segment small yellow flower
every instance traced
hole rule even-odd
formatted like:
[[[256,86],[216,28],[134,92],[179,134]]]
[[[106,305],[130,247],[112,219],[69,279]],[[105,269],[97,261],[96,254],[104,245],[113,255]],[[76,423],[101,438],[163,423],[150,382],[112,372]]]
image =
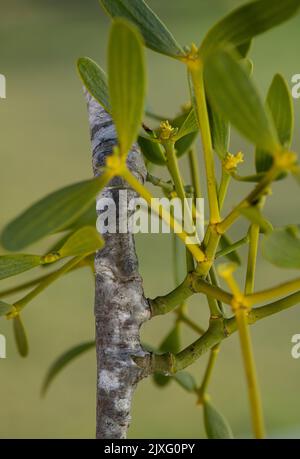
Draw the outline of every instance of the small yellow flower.
[[[178,130],[177,128],[173,128],[170,124],[169,121],[165,121],[160,124],[160,139],[163,140],[169,140],[177,134]]]
[[[237,167],[239,164],[244,162],[244,156],[242,152],[240,152],[236,155],[234,155],[230,153],[228,153],[223,161],[223,167],[229,172],[234,171]]]

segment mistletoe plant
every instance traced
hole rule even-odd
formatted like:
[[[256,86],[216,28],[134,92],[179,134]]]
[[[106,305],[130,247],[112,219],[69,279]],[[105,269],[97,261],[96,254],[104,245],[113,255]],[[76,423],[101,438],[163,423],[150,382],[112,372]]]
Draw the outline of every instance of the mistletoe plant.
[[[39,240],[55,233],[63,233],[58,243],[46,255],[9,254],[0,257],[0,280],[42,265],[54,265],[64,258],[70,259],[57,269],[1,293],[2,298],[29,288],[29,293],[13,302],[8,300],[0,302],[0,314],[12,321],[18,348],[22,356],[27,356],[28,346],[21,318],[24,308],[47,287],[68,272],[89,265],[95,273],[96,283],[95,306],[98,374],[97,395],[97,438],[124,438],[129,424],[131,398],[136,385],[142,378],[153,375],[156,385],[165,386],[173,379],[197,398],[198,403],[202,405],[208,438],[232,438],[232,433],[225,419],[213,406],[208,395],[208,387],[222,340],[238,331],[246,376],[254,435],[257,439],[265,436],[264,424],[249,327],[257,321],[296,305],[300,299],[300,278],[263,291],[254,291],[257,253],[260,248],[268,261],[282,268],[300,269],[300,232],[297,224],[275,229],[263,214],[265,201],[270,197],[273,182],[293,176],[299,181],[299,168],[296,154],[291,150],[294,122],[293,106],[288,86],[281,74],[275,75],[264,104],[253,80],[253,63],[248,57],[252,39],[294,16],[300,8],[300,0],[260,0],[246,4],[231,13],[211,28],[200,45],[182,47],[143,0],[101,0],[102,6],[113,19],[108,46],[108,78],[100,67],[89,58],[78,59],[78,70],[84,86],[88,105],[93,154],[94,178],[56,191],[32,206],[5,228],[2,235],[3,248],[16,253]],[[120,206],[116,191],[129,187],[133,196],[141,196],[162,219],[170,223],[176,239],[186,245],[186,278],[169,293],[151,300],[144,297],[141,278],[138,273],[132,233],[99,235],[96,229],[95,199],[100,196],[112,197]],[[182,63],[187,69],[190,101],[178,115],[167,121],[145,108],[146,86],[146,71],[144,46]],[[167,209],[158,205],[145,185],[146,181],[160,188],[165,196],[175,196],[183,202],[191,195],[194,201],[189,210],[192,221],[197,218],[196,198],[202,198],[201,176],[195,142],[199,133],[202,143],[209,208],[209,218],[202,243],[190,243],[189,236]],[[139,328],[146,319],[171,312],[175,313],[175,325],[163,340],[159,349],[148,351],[140,343]],[[230,124],[255,146],[255,170],[251,176],[240,176],[237,166],[244,160],[243,153],[230,154]],[[75,347],[61,356],[50,368],[43,387],[44,392],[60,370],[73,359],[95,345],[94,339]],[[189,316],[187,306],[188,297],[199,295],[207,301],[210,318],[208,329],[204,329]],[[223,205],[232,180],[240,182],[240,194],[243,195],[243,182],[254,182],[253,190],[236,204],[228,215],[223,215]],[[207,351],[210,355],[203,380],[200,385],[185,369],[203,356]],[[231,242],[226,233],[240,218],[249,221],[249,230],[236,242]],[[183,323],[198,334],[198,339],[183,350],[180,343],[180,333]],[[190,183],[184,183],[178,161],[185,154],[190,170]],[[167,169],[171,178],[168,182],[151,174],[153,164]],[[245,285],[239,285],[234,274],[236,267],[245,265]],[[248,245],[248,256],[244,264],[237,251],[243,245]],[[226,281],[229,289],[223,290],[218,284],[219,276]],[[216,162],[221,166],[221,179],[217,179]],[[223,305],[230,305],[232,312],[229,318]],[[217,261],[225,258],[231,261],[217,265]]]

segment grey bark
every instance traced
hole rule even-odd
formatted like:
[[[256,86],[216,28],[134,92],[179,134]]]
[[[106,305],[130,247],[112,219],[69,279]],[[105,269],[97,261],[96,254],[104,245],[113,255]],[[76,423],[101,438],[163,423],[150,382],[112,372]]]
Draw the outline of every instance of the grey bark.
[[[95,262],[96,287],[95,296],[96,345],[97,359],[97,417],[96,438],[101,439],[111,439],[126,438],[127,431],[131,420],[130,413],[133,394],[137,384],[143,377],[143,372],[132,360],[131,355],[145,356],[146,352],[142,348],[140,342],[140,326],[151,317],[148,303],[144,296],[142,280],[138,270],[138,264],[133,235],[128,232],[124,234],[104,234],[105,248],[96,255]],[[93,168],[95,176],[99,174],[99,167],[104,166],[106,157],[112,153],[112,149],[117,143],[116,132],[111,118],[97,102],[89,94],[85,93],[87,99],[93,158]],[[113,199],[118,210],[119,205],[127,210],[127,202],[119,199],[119,190],[127,190],[129,200],[137,195],[131,190],[123,179],[116,176],[98,198],[104,197]],[[128,157],[128,167],[137,178],[143,183],[146,176],[146,169],[138,147],[134,146]],[[122,223],[121,213],[117,213],[117,222]]]

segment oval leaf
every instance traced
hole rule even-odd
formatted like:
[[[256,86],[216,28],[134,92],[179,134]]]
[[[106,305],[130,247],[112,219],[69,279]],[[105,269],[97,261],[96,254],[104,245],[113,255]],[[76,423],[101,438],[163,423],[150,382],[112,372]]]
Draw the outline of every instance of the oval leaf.
[[[144,111],[146,87],[146,78],[143,43],[142,38],[137,30],[126,21],[119,19],[113,23],[110,36],[108,64],[109,72],[109,91],[112,110],[112,116],[117,130],[121,154],[127,155],[137,137],[142,120]]]
[[[171,123],[172,126],[180,130],[185,123],[186,125],[182,130],[183,134],[183,129],[186,130],[186,134],[184,135],[175,142],[176,155],[179,158],[185,154],[191,147],[195,141],[199,131],[198,125],[197,124],[197,119],[195,125],[195,113],[193,109],[189,113],[185,113],[181,114],[172,120]]]
[[[42,395],[45,395],[50,385],[56,376],[70,363],[76,358],[80,356],[89,350],[95,347],[95,341],[89,341],[91,342],[86,342],[73,347],[61,355],[51,366],[45,378],[42,388]]]
[[[184,389],[189,392],[192,392],[196,390],[197,386],[196,382],[193,376],[189,373],[185,371],[181,371],[173,376],[173,379]]]
[[[164,165],[166,164],[166,160],[164,152],[162,146],[156,142],[153,142],[149,139],[144,138],[146,137],[139,136],[138,141],[138,143],[145,158],[149,160],[152,163],[158,165]]]
[[[281,268],[300,269],[300,226],[295,226],[297,225],[276,229],[268,236],[264,240],[262,246],[263,255],[269,262]]]
[[[104,245],[104,241],[98,232],[95,227],[89,227],[85,227],[73,233],[59,250],[58,252],[61,257],[68,257],[72,256],[76,257],[81,255],[93,253],[101,249]]]
[[[294,110],[292,97],[287,83],[281,75],[277,74],[273,80],[268,93],[266,104],[271,113],[278,136],[280,142],[283,147],[288,148],[291,146],[294,128]],[[257,148],[256,153],[256,169],[258,173],[268,171],[274,162],[271,154]]]
[[[232,123],[240,132],[257,146],[272,152],[279,148],[279,144],[274,126],[271,117],[265,108],[253,83],[244,67],[229,53],[225,51],[219,51],[208,59],[205,69],[205,81],[209,99],[214,109]]]
[[[200,49],[200,53],[202,57],[206,56],[217,48],[229,44],[236,48],[254,37],[265,32],[289,19],[299,11],[300,5],[300,0],[258,0],[246,4],[238,8],[232,12],[210,29],[203,42]]]
[[[230,136],[230,126],[227,120],[224,119],[219,113],[212,109],[212,107],[207,100],[207,106],[208,110],[212,141],[213,148],[214,150],[220,158],[220,159],[224,159],[227,153],[228,153]]]
[[[176,136],[177,141],[178,140],[183,137],[195,132],[198,132],[198,124],[194,109],[191,109],[190,111],[184,120],[184,122],[182,123]]]
[[[17,317],[13,319],[13,325],[14,335],[17,347],[19,353],[22,357],[26,357],[28,355],[29,349],[28,342],[24,326],[19,315]]]
[[[17,254],[15,255],[8,255],[0,256],[0,280],[11,277],[29,270],[34,268],[40,265],[42,260],[40,256],[23,254]]]
[[[210,402],[206,400],[204,404],[204,420],[206,432],[209,439],[233,439],[232,431],[228,423],[222,414],[218,412],[214,406]]]
[[[87,210],[98,194],[111,179],[111,173],[104,173],[103,175],[94,179],[81,182],[59,190],[42,199],[32,206],[8,225],[4,230],[2,236],[2,243],[5,248],[12,251],[20,250],[46,236],[62,230],[72,224],[81,214]]]
[[[175,58],[182,56],[184,53],[180,45],[176,41],[170,32],[158,17],[143,0],[100,0],[100,2],[109,15],[114,18],[117,17],[122,17],[127,19],[136,25],[139,29],[145,41],[145,45],[155,51]]]
[[[99,67],[97,63],[87,57],[83,57],[78,60],[77,65],[78,71],[81,79],[84,85],[88,91],[99,103],[107,112],[110,112],[109,94],[106,75],[103,70]]]

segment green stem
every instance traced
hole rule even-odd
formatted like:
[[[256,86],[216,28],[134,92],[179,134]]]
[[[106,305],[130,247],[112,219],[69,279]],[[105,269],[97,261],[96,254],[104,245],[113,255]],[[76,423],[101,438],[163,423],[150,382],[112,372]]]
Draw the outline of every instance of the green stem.
[[[286,295],[292,292],[300,289],[300,279],[297,279],[290,281],[275,287],[249,295],[246,298],[248,306],[252,306],[269,300],[272,300],[277,297]]]
[[[207,299],[210,311],[211,318],[216,318],[223,317],[223,314],[221,309],[219,305],[220,303],[215,299],[210,296],[207,296]],[[216,285],[216,284],[212,279],[213,274],[212,273],[212,269],[208,275],[208,280],[210,281],[211,285]]]
[[[188,154],[190,170],[192,183],[194,190],[195,199],[196,198],[202,198],[201,184],[200,175],[200,169],[198,160],[195,148],[191,148],[193,149],[190,149]]]
[[[168,193],[172,193],[174,191],[174,187],[172,183],[163,181],[163,180],[150,174],[151,173],[147,173],[147,177],[146,180],[153,185],[159,187]]]
[[[220,345],[218,344],[211,349],[209,358],[203,380],[200,387],[197,391],[198,396],[199,400],[199,403],[203,403],[207,394],[208,385],[209,385],[214,367],[215,367],[216,362],[220,349]]]
[[[265,434],[262,407],[255,363],[247,317],[247,311],[241,308],[236,311],[236,318],[240,339],[244,365],[245,369],[252,415],[252,421],[255,438],[260,439],[264,438]]]
[[[246,279],[245,286],[245,294],[248,295],[252,294],[254,290],[257,256],[259,237],[260,229],[259,225],[254,224],[250,226],[249,233],[249,246],[248,259]]]
[[[246,236],[233,244],[220,251],[216,253],[216,258],[220,258],[229,254],[235,251],[239,248],[246,244],[248,244],[249,240],[249,235]]]
[[[164,296],[160,296],[152,300],[149,300],[152,312],[152,316],[162,315],[173,311],[177,306],[196,293],[202,293],[209,297],[230,305],[232,301],[232,295],[218,287],[210,284],[193,273],[189,273],[183,282],[178,287],[168,294]]]
[[[13,305],[15,309],[19,312],[24,309],[24,307],[38,295],[63,275],[69,271],[73,269],[81,262],[84,257],[77,257],[71,260],[58,270],[51,274],[38,285],[34,290],[30,292],[24,297]]]
[[[230,183],[231,177],[228,173],[223,166],[222,171],[221,181],[218,194],[218,198],[220,211],[222,210],[223,206],[228,190],[228,188]]]
[[[254,174],[256,175],[242,176],[237,175],[239,174],[233,173],[231,174],[232,178],[240,182],[250,182],[254,183],[259,182],[265,177],[266,173],[264,172],[265,173]]]
[[[178,309],[178,314],[177,311],[174,311],[176,314],[178,318],[178,320],[186,325],[194,331],[201,336],[201,334],[202,336],[205,332],[206,331],[199,326],[184,313],[183,311],[179,310]]]
[[[186,232],[182,230],[181,225],[161,206],[154,200],[151,194],[134,176],[128,169],[124,169],[121,174],[128,183],[141,197],[145,199],[150,208],[154,211],[165,221],[169,224],[172,229],[176,234],[183,242],[198,262],[203,261],[206,257],[198,245],[188,243],[189,236]]]
[[[139,366],[146,369],[151,373],[157,371],[161,371],[169,373],[180,371],[196,362],[199,358],[220,342],[235,333],[238,329],[236,317],[228,319],[216,319],[210,322],[210,326],[206,333],[178,354],[174,355],[168,353],[160,355],[152,355],[151,362],[148,359],[136,357],[133,358]],[[300,291],[292,295],[279,301],[273,303],[260,308],[256,308],[250,311],[248,315],[247,322],[251,326],[258,321],[299,304],[300,300]]]
[[[236,319],[239,333],[244,365],[246,376],[251,412],[252,422],[254,434],[257,439],[262,439],[265,435],[264,419],[262,407],[261,398],[254,355],[248,323],[248,311],[241,307],[236,310]],[[250,226],[249,233],[249,240],[248,261],[245,288],[245,294],[248,295],[253,293],[254,288],[259,235],[259,226],[255,224]]]
[[[191,212],[186,201],[186,195],[184,186],[179,168],[178,162],[174,145],[174,142],[170,141],[164,141],[163,145],[165,149],[167,161],[167,166],[174,183],[176,193],[182,203],[182,208],[187,210],[187,217],[189,220],[190,225],[192,228],[193,221]],[[186,253],[187,271],[190,272],[194,271],[194,262],[192,254],[186,248]]]
[[[258,184],[252,192],[236,206],[222,222],[218,224],[218,233],[224,234],[233,224],[240,216],[240,211],[245,208],[247,208],[253,204],[276,178],[279,172],[277,166],[273,166],[270,170]]]
[[[215,172],[215,168],[209,119],[206,99],[203,76],[203,68],[200,61],[191,63],[193,64],[189,66],[189,69],[192,81],[195,99],[196,112],[199,124],[203,148],[206,171],[208,196],[210,211],[210,222],[213,224],[219,223],[220,219]]]

